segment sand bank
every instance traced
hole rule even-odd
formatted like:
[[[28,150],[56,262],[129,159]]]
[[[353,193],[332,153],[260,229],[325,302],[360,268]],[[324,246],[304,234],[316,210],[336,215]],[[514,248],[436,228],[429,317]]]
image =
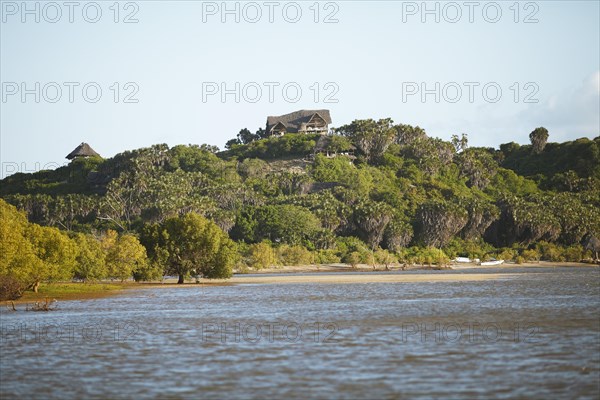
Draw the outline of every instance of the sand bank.
[[[518,274],[502,273],[427,273],[400,273],[380,274],[376,273],[364,274],[355,274],[338,273],[334,274],[280,275],[263,276],[259,275],[249,276],[239,275],[227,280],[216,280],[210,281],[215,283],[240,284],[286,284],[309,283],[326,283],[335,284],[358,283],[400,283],[431,282],[459,282],[488,280],[509,279],[514,277]]]

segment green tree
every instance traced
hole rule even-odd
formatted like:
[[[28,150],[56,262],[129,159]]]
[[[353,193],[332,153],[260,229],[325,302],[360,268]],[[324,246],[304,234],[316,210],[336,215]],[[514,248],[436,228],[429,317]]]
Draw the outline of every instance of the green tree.
[[[491,241],[498,246],[509,246],[516,242],[526,245],[533,243],[540,240],[554,241],[561,235],[561,226],[557,216],[547,210],[543,205],[543,198],[538,194],[526,198],[509,195],[504,196],[499,200],[498,205],[501,212],[500,217],[495,223],[496,227],[495,231],[499,233],[498,237]]]
[[[290,205],[268,205],[259,207],[248,207],[241,212],[237,219],[236,224],[232,230],[232,236],[236,239],[252,243],[260,242],[266,240],[277,243],[298,244],[309,241],[320,231],[320,222],[310,211],[302,207]]]
[[[466,240],[474,240],[482,238],[492,223],[498,219],[500,213],[498,207],[481,198],[475,197],[468,199],[461,199],[461,203],[468,213],[468,220],[467,222],[460,232],[460,236]]]
[[[217,146],[204,143],[200,145],[200,149],[214,154],[219,152],[219,147]]]
[[[582,179],[578,176],[576,172],[572,170],[569,170],[563,173],[558,173],[553,176],[552,180],[553,186],[560,190],[572,192],[576,191],[580,188]]]
[[[286,266],[293,266],[304,265],[313,263],[313,256],[311,252],[302,246],[291,246],[284,244],[277,248],[278,257],[281,263]]]
[[[324,150],[325,150],[331,153],[336,154],[350,151],[352,148],[352,144],[350,140],[346,137],[338,135],[334,135],[330,136],[323,136],[329,138],[329,140]]]
[[[207,186],[206,178],[199,172],[186,172],[180,169],[178,169],[173,172],[160,171],[148,179],[143,199],[141,215],[144,220],[148,222],[160,222],[170,217],[174,217],[185,213],[192,212],[200,214],[205,214],[217,207],[205,196],[197,189]]]
[[[433,175],[438,174],[443,167],[447,166],[452,162],[455,152],[455,150],[451,143],[442,140],[438,138],[433,138],[423,137],[412,142],[411,145],[405,147],[402,152],[405,156],[414,160],[417,162],[418,166],[428,174]]]
[[[36,255],[32,244],[27,236],[27,232],[29,224],[24,214],[20,212],[13,206],[0,199],[0,218],[1,222],[0,227],[0,277],[6,277],[6,281],[16,281],[16,296],[19,297],[22,292],[28,287],[35,283],[32,279],[33,272],[37,269],[41,267],[41,261]],[[5,297],[3,293],[1,297]]]
[[[309,176],[303,172],[287,171],[282,171],[272,175],[274,183],[276,184],[282,194],[287,195],[297,194],[301,194],[305,193],[310,186],[311,181]]]
[[[242,144],[242,142],[237,138],[236,138],[228,140],[225,144],[225,149],[232,149]]]
[[[270,171],[271,173],[271,168],[268,163],[260,159],[256,158],[247,158],[238,164],[238,172],[244,180],[255,178],[265,178]]]
[[[393,121],[389,118],[376,121],[371,119],[363,120],[354,120],[351,124],[345,125],[337,129],[338,133],[349,138],[357,148],[365,157],[370,162],[378,160],[392,143],[396,135],[397,131],[393,126]]]
[[[405,124],[400,124],[393,127],[396,129],[396,143],[403,145],[411,145],[417,141],[423,139],[427,137],[425,130],[424,130],[418,126],[413,127],[413,126]]]
[[[473,148],[470,148],[463,151],[457,158],[457,162],[459,166],[461,175],[462,176],[467,178],[467,186],[482,189],[486,187],[497,172],[498,166],[496,162],[490,154],[485,150]]]
[[[398,215],[392,217],[392,218],[386,227],[384,234],[384,244],[387,249],[393,251],[399,251],[403,248],[407,247],[413,236],[413,228]]]
[[[77,233],[73,238],[77,246],[78,252],[76,259],[76,265],[74,271],[74,277],[86,281],[91,281],[103,279],[108,276],[108,271],[106,265],[106,256],[103,249],[102,244],[98,239],[91,235],[81,233]]]
[[[223,231],[213,222],[197,214],[190,213],[180,217],[170,218],[159,224],[146,226],[143,231],[142,240],[152,261],[161,265],[166,273],[179,275],[178,283],[183,284],[186,276],[192,275],[199,275],[210,279],[231,277],[236,255],[235,245]]]
[[[265,139],[269,137],[269,133],[264,129],[259,127],[255,133],[255,137],[256,135],[257,139]]]
[[[337,199],[329,189],[318,193],[314,193],[303,196],[298,196],[290,199],[290,202],[295,205],[307,208],[320,220],[322,227],[330,231],[334,231],[339,228],[342,229],[349,224],[352,216],[352,212],[351,208]]]
[[[344,259],[343,259],[345,263],[349,264],[353,268],[357,268],[358,264],[360,264],[363,260],[360,253],[356,251],[355,251],[346,255]]]
[[[468,215],[466,211],[458,205],[445,201],[432,201],[422,204],[416,214],[419,237],[420,241],[427,246],[437,247],[441,247],[447,244],[451,238],[459,232],[465,226],[468,221]]]
[[[109,221],[124,231],[129,229],[132,223],[141,213],[147,203],[148,187],[152,178],[160,172],[162,168],[169,163],[170,154],[167,144],[162,144],[139,150],[130,161],[131,165],[121,173],[107,185],[107,190],[98,218]]]
[[[259,269],[268,268],[276,265],[277,260],[277,256],[274,250],[269,243],[265,242],[259,242],[261,243],[256,243],[249,246],[248,255],[248,262],[249,266],[255,269]]]
[[[468,135],[464,133],[462,133],[460,138],[457,134],[452,135],[451,142],[457,152],[465,151],[468,147]]]
[[[355,212],[355,220],[368,244],[370,245],[372,252],[380,244],[383,239],[385,230],[393,215],[393,210],[386,203],[378,202],[363,202],[356,207]]]
[[[549,135],[547,129],[543,127],[538,127],[532,131],[529,135],[530,140],[532,145],[532,150],[534,154],[539,154],[543,151],[548,139]]]
[[[134,235],[124,234],[117,237],[108,249],[106,256],[106,262],[109,276],[123,281],[133,276],[133,272],[139,269],[143,269],[147,262],[146,250]]]
[[[389,270],[389,265],[398,261],[397,257],[393,254],[386,250],[380,249],[378,249],[374,254],[376,262],[384,265],[386,270]]]
[[[74,242],[65,234],[55,228],[47,227],[43,227],[36,224],[29,224],[26,235],[31,243],[35,254],[40,261],[30,266],[24,266],[28,272],[29,287],[36,293],[40,283],[45,282],[71,279],[72,278],[77,256],[77,248]]]
[[[237,136],[237,139],[243,144],[248,144],[258,139],[258,136],[250,132],[251,131],[246,128],[242,128],[244,129],[241,129]]]

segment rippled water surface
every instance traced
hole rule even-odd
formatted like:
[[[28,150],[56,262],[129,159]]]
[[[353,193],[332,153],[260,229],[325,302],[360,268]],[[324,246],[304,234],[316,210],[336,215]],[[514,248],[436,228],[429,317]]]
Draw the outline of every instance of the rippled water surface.
[[[282,284],[140,289],[129,291],[115,297],[94,300],[62,302],[58,311],[43,313],[1,311],[0,397],[54,399],[77,398],[364,398],[598,398],[600,394],[600,270],[596,268],[531,268],[511,278],[471,282],[328,284]]]

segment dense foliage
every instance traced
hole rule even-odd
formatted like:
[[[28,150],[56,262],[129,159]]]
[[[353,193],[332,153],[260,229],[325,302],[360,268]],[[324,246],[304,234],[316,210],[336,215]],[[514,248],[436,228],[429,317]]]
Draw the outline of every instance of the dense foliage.
[[[28,222],[26,216],[0,198],[0,217],[2,221],[0,228],[0,251],[3,255],[0,259],[0,282],[11,287],[0,287],[0,299],[11,299],[18,298],[24,290],[30,289],[36,291],[41,282],[47,282],[74,279],[89,281],[109,278],[123,280],[128,279],[135,271],[145,269],[147,261],[146,251],[135,236],[124,233],[119,235],[113,229],[99,234],[89,234],[66,232],[53,227],[43,226]]]
[[[13,175],[1,181],[2,211],[2,261],[0,275],[14,277],[26,287],[33,287],[43,281],[74,278],[83,279],[154,279],[162,275],[229,277],[233,268],[262,267],[285,264],[346,262],[388,265],[393,262],[442,264],[457,255],[481,258],[499,257],[520,261],[546,259],[575,261],[593,255],[584,248],[600,236],[600,137],[563,143],[548,142],[549,132],[539,127],[530,134],[532,145],[503,144],[496,148],[469,148],[467,135],[455,135],[449,142],[429,137],[423,129],[382,120],[358,120],[341,127],[325,142],[320,135],[291,134],[268,138],[261,129],[255,134],[243,129],[222,153],[212,146],[181,145],[170,148],[163,144],[119,154],[109,159],[77,159],[57,170]]]
[[[201,276],[208,278],[229,278],[232,273],[231,269],[235,260],[235,245],[223,231],[213,222],[199,215],[191,213],[178,218],[176,217],[167,219],[162,224],[148,225],[143,229],[142,241],[148,250],[150,257],[165,273],[179,276],[179,283],[183,283],[186,275]]]

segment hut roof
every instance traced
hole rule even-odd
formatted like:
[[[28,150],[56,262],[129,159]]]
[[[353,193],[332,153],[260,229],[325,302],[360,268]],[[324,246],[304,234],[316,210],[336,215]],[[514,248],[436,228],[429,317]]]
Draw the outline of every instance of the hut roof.
[[[97,156],[99,157],[100,155],[92,149],[89,145],[90,144],[84,143],[83,142],[78,146],[70,153],[65,157],[70,160],[77,157],[88,157]]]
[[[271,128],[280,122],[287,128],[288,132],[298,132],[302,125],[308,123],[317,113],[328,125],[332,122],[329,110],[322,109],[320,110],[301,110],[279,116],[269,116],[267,119],[267,132],[270,132]]]

